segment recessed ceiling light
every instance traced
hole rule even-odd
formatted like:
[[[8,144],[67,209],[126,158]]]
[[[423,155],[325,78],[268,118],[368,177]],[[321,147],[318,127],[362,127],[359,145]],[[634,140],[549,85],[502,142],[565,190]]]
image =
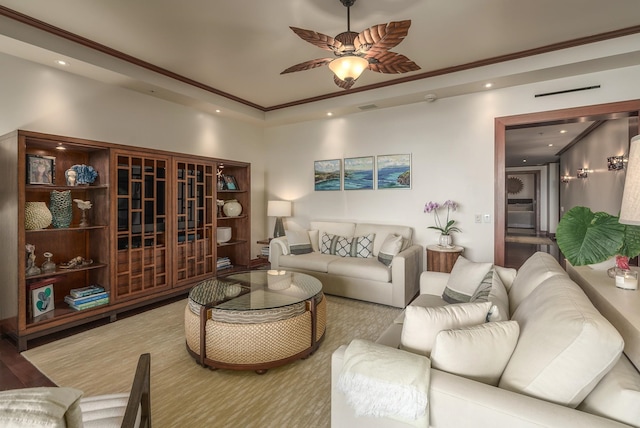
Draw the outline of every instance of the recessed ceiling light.
[[[525,163],[528,161],[525,159],[524,158],[522,162]]]
[[[567,133],[567,130],[564,130],[564,129],[559,132],[562,134]]]
[[[326,115],[330,117],[331,116],[333,116],[333,113],[331,112],[327,112],[327,114]]]
[[[215,112],[217,113],[221,113],[221,110],[220,109],[216,109]]]
[[[56,64],[57,64],[61,66],[66,66],[69,64],[66,61],[62,60],[56,60]]]
[[[553,145],[554,144],[550,143],[549,142],[548,147],[553,147]]]
[[[486,88],[490,88],[494,85],[490,82],[487,83],[483,86]]]
[[[59,143],[55,148],[58,150],[63,151],[61,150],[66,150],[66,147],[63,146],[62,143]]]

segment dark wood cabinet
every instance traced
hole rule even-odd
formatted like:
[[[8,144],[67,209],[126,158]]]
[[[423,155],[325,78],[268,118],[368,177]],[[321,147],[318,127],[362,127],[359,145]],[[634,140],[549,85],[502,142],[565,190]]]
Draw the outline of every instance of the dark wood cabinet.
[[[5,249],[0,260],[0,268],[4,276],[0,289],[0,320],[2,332],[16,338],[20,350],[26,349],[28,340],[105,317],[115,320],[119,313],[188,292],[191,286],[203,278],[218,274],[217,259],[227,257],[234,270],[248,268],[250,264],[250,164],[101,142],[22,131],[16,131],[0,138],[0,175],[4,187],[0,195],[0,237]],[[81,224],[82,212],[74,202],[71,223],[66,227],[47,227],[35,230],[25,229],[25,206],[27,202],[41,202],[49,206],[51,191],[70,192],[71,198],[91,202],[92,206],[86,213],[86,224]],[[72,309],[65,301],[71,290],[98,284],[109,294],[109,303],[81,310]],[[90,165],[99,173],[92,184],[68,186],[64,172],[74,165]],[[51,285],[53,309],[36,317],[33,311],[33,289],[44,283]],[[29,158],[39,156],[53,164],[45,183],[35,185],[27,176]],[[27,244],[34,246],[37,267],[45,261],[44,252],[50,252],[57,269],[53,271],[27,275]],[[236,199],[243,207],[241,215],[233,217],[218,216],[217,200]],[[217,190],[217,174],[221,169],[235,178],[235,188]],[[232,227],[232,240],[216,244],[217,226]],[[65,270],[62,265],[79,256],[85,263]]]

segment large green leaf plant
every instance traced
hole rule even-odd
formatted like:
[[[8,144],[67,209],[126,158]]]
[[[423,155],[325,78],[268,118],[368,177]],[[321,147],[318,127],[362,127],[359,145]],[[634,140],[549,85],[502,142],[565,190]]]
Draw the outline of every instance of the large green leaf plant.
[[[630,258],[640,255],[640,226],[625,225],[618,222],[618,217],[604,212],[592,212],[588,207],[576,206],[565,213],[558,225],[556,233],[556,239],[559,247],[563,254],[572,265],[576,266],[599,263],[617,255]]]

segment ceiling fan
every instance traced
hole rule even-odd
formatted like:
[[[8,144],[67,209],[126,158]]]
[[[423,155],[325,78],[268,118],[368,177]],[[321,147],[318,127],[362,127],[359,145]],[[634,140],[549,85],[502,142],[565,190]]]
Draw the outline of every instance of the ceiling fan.
[[[358,33],[350,31],[350,8],[357,0],[339,0],[347,9],[347,31],[332,37],[313,31],[294,27],[290,27],[300,38],[316,46],[333,53],[334,57],[314,59],[297,64],[286,69],[281,74],[307,70],[326,65],[334,72],[334,81],[339,88],[350,89],[361,74],[366,69],[381,73],[404,73],[419,70],[419,66],[405,56],[388,50],[399,44],[407,34],[412,20],[406,20],[376,25]]]

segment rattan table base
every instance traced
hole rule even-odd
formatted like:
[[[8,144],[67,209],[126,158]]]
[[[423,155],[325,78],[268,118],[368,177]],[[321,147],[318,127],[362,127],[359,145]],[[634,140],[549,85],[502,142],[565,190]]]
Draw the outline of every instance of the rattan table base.
[[[326,328],[326,299],[323,295],[317,304],[314,297],[306,301],[306,310],[301,314],[280,321],[249,324],[239,324],[216,321],[211,319],[210,312],[203,307],[200,316],[193,313],[187,304],[185,310],[185,329],[187,350],[201,365],[215,369],[253,370],[260,374],[265,373],[268,369],[280,366],[296,360],[306,358],[316,350],[323,339]]]

